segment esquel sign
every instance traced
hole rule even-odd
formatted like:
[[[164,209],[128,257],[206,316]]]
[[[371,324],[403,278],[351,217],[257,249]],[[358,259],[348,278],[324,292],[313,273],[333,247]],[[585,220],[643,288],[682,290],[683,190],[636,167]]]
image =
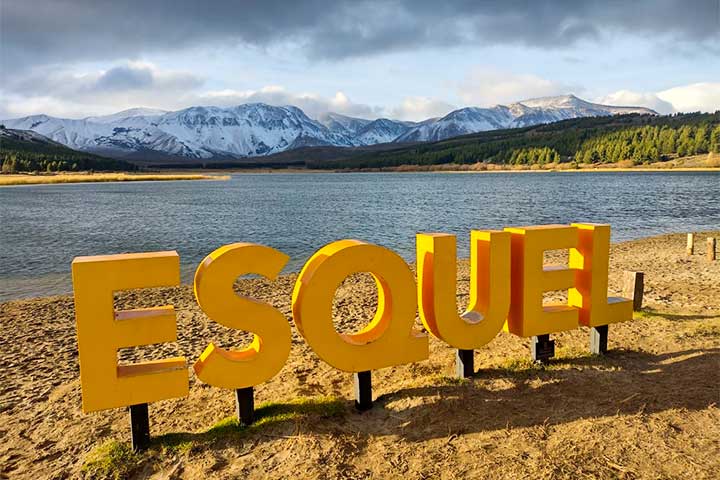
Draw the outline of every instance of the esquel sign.
[[[502,328],[524,338],[589,326],[598,326],[632,319],[632,301],[623,298],[607,298],[610,225],[574,224],[507,228],[503,231],[472,231],[470,299],[466,313],[458,315],[456,301],[456,240],[452,234],[417,234],[417,283],[409,266],[397,254],[385,248],[355,240],[336,241],[321,248],[307,262],[297,278],[292,297],[292,314],[295,326],[315,353],[332,367],[349,372],[361,372],[428,359],[428,334],[413,328],[417,310],[426,330],[452,347],[465,350],[478,349],[492,340]],[[189,375],[184,356],[130,365],[117,365],[117,349],[176,340],[176,317],[172,305],[115,312],[112,293],[123,290],[178,285],[180,281],[179,257],[175,251],[75,258],[72,264],[83,406],[85,412],[135,405],[188,395]],[[195,374],[205,383],[225,389],[240,389],[266,382],[281,370],[291,350],[291,328],[283,314],[269,305],[235,293],[233,287],[238,276],[256,274],[274,280],[290,257],[277,250],[257,244],[237,243],[221,247],[208,255],[198,267],[193,281],[197,303],[209,318],[227,327],[254,333],[254,341],[244,350],[225,350],[211,343],[193,365]],[[340,334],[333,328],[332,304],[335,291],[346,277],[357,272],[370,272],[378,285],[378,308],[370,324],[354,334]],[[569,248],[569,266],[544,266],[544,251]],[[567,304],[543,304],[543,291],[568,290]]]

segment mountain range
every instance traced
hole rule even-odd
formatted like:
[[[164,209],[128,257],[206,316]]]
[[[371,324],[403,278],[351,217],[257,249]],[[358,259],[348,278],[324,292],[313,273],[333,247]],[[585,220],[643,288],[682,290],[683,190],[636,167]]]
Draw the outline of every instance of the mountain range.
[[[390,143],[428,142],[484,131],[528,126],[581,117],[604,116],[629,113],[656,114],[653,110],[640,107],[622,107],[602,105],[588,102],[571,95],[526,100],[508,105],[498,105],[490,108],[468,107],[455,110],[440,118],[431,118],[421,122],[410,122],[382,118],[373,120],[350,117],[329,112],[313,120],[299,108],[292,106],[273,106],[261,103],[252,103],[229,107],[197,106],[176,111],[136,108],[105,116],[96,116],[79,119],[65,119],[42,114],[1,121],[7,128],[31,130],[73,149],[118,158],[151,160],[172,158],[179,159],[225,160],[268,155],[303,147],[321,146],[354,147]]]

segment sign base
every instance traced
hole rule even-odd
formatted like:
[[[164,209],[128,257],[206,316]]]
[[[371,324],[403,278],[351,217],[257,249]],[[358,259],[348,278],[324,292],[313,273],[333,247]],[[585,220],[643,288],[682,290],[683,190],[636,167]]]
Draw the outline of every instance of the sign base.
[[[595,355],[599,355],[606,354],[608,350],[607,345],[608,339],[608,335],[609,325],[603,325],[601,326],[591,327],[590,332],[590,353]]]
[[[360,372],[354,373],[355,407],[360,411],[365,411],[371,409],[373,405],[372,400],[372,388],[371,371]]]
[[[247,387],[235,390],[236,402],[236,414],[239,425],[244,426],[248,426],[254,422],[254,394],[253,387]]]
[[[149,422],[148,403],[133,405],[129,407],[131,432],[131,438],[132,448],[135,452],[146,450],[150,444],[150,433]]]
[[[473,376],[474,372],[474,350],[469,350],[458,349],[456,352],[456,376],[459,378],[469,378]]]
[[[554,340],[551,340],[549,333],[544,335],[533,336],[531,339],[531,355],[533,362],[538,362],[543,363],[555,356],[555,345]]]

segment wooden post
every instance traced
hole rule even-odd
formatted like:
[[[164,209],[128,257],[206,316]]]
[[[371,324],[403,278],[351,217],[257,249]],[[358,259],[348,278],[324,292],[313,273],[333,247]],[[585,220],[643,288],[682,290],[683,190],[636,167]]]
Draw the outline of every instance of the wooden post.
[[[531,339],[531,355],[533,362],[539,362],[541,363],[546,361],[555,356],[555,349],[554,340],[551,340],[549,334],[534,336]]]
[[[456,374],[458,378],[470,378],[474,373],[474,350],[469,350],[457,349],[456,352]]]
[[[365,411],[372,408],[372,390],[371,371],[364,371],[360,372],[354,373],[355,405],[358,411]]]
[[[147,449],[150,444],[150,436],[149,421],[148,404],[146,403],[129,406],[131,433],[131,442],[133,451],[142,451]]]
[[[694,253],[694,235],[693,233],[689,233],[687,234],[687,238],[686,255],[691,257]]]
[[[708,237],[707,240],[707,257],[708,261],[712,261],[716,260],[716,239],[713,237]]]
[[[254,422],[254,392],[253,387],[247,387],[235,390],[236,396],[236,414],[239,425],[244,426],[248,426]]]
[[[601,326],[591,327],[590,332],[590,353],[594,355],[601,355],[607,353],[608,325]]]
[[[633,311],[640,311],[642,307],[644,290],[644,273],[642,272],[625,271],[623,279],[623,295],[625,298],[629,298],[633,300]]]

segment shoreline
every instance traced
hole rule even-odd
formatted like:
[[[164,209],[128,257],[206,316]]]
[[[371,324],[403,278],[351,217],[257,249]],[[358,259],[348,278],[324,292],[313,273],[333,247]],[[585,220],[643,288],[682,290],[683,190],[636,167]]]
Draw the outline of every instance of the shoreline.
[[[49,175],[19,174],[6,174],[0,175],[0,187],[35,185],[52,185],[86,183],[111,183],[157,181],[184,181],[207,180],[226,180],[230,177],[221,173],[215,174],[198,174],[158,173],[147,174],[121,173],[60,173]]]
[[[574,173],[597,172],[605,173],[612,172],[622,173],[635,172],[720,172],[720,167],[676,167],[672,168],[662,167],[609,167],[566,169],[549,168],[545,169],[515,169],[493,168],[484,170],[462,169],[442,169],[420,168],[409,168],[404,166],[373,169],[325,169],[279,168],[235,168],[211,170],[226,174],[322,174],[355,173],[445,173],[451,174],[464,173],[470,174],[517,173]],[[205,172],[209,170],[191,169],[186,171],[199,172]],[[176,173],[179,170],[171,170]]]
[[[60,298],[71,298],[73,294],[71,282],[67,292],[44,294],[11,298],[4,298],[0,297],[0,304],[11,302],[26,302]],[[634,238],[611,241],[610,245],[611,249],[622,245],[643,242],[675,236],[685,236],[689,232],[667,232]],[[192,288],[193,284],[192,279],[197,265],[193,264],[190,268],[186,263],[181,263],[181,283],[175,288]],[[699,238],[704,238],[707,236],[714,236],[720,238],[720,231],[695,231],[694,234]],[[282,271],[279,277],[288,276],[294,277],[298,275],[303,265],[299,265],[296,270]],[[468,264],[470,260],[470,257],[459,257],[456,262]],[[411,260],[406,262],[413,270],[415,267],[415,262]],[[184,280],[184,268],[188,268],[189,277]],[[67,281],[72,282],[69,269],[67,273]],[[242,284],[246,279],[240,278],[237,284]],[[48,275],[56,276],[59,275],[65,275],[57,272]],[[12,282],[12,279],[6,279],[6,282]],[[445,172],[448,173],[457,173],[455,172]],[[704,248],[701,244],[700,249]],[[31,277],[34,278],[43,278],[41,277]],[[22,280],[28,280],[23,277]]]

